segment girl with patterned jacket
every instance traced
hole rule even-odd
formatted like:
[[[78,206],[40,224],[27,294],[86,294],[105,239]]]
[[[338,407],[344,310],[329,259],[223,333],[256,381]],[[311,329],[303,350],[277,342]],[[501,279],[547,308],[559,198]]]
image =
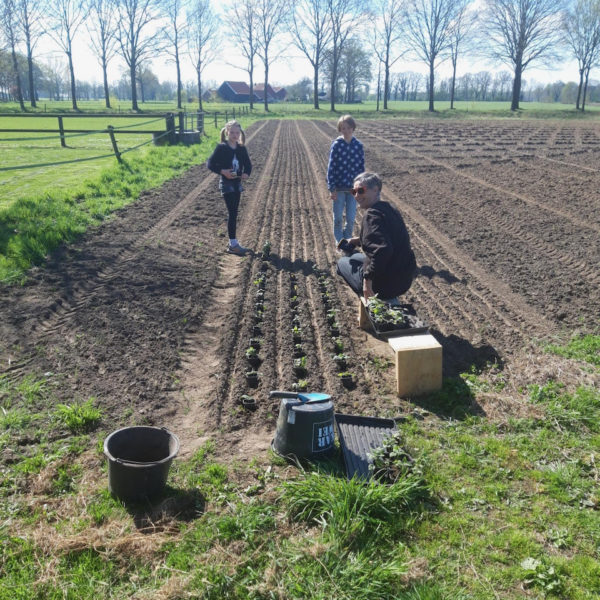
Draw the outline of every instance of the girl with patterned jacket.
[[[350,239],[352,237],[356,212],[356,201],[350,192],[355,177],[364,171],[364,151],[362,143],[353,136],[357,124],[350,115],[344,115],[338,120],[337,130],[342,134],[333,141],[330,150],[327,174],[327,185],[333,205],[333,231],[336,242],[340,242],[342,238]],[[344,210],[345,208],[345,224],[343,224]]]

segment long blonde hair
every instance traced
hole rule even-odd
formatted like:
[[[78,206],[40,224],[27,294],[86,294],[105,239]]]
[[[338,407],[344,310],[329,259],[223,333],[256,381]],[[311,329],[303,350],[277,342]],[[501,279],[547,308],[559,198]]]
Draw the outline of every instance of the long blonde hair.
[[[239,122],[235,120],[231,120],[225,124],[225,125],[221,130],[220,135],[220,139],[223,144],[226,141],[229,131],[232,127],[236,126],[240,128],[241,135],[241,139],[240,144],[243,145],[245,144],[245,133],[241,126]]]

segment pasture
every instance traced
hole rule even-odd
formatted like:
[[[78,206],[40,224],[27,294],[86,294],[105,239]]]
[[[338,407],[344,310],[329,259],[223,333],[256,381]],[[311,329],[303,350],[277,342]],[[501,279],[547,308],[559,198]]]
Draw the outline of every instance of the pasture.
[[[212,143],[196,151],[195,166],[136,199],[71,243],[52,253],[42,268],[28,272],[26,285],[0,287],[3,315],[0,324],[1,539],[0,567],[4,575],[0,598],[259,598],[440,599],[594,598],[600,594],[600,505],[597,456],[600,448],[599,272],[600,256],[600,125],[593,120],[459,119],[360,120],[356,136],[365,143],[367,169],[379,172],[384,180],[383,198],[397,206],[407,222],[420,271],[407,296],[444,348],[444,387],[438,394],[402,399],[394,394],[394,368],[386,344],[356,327],[357,300],[336,275],[330,208],[324,181],[329,144],[336,135],[334,119],[270,119],[250,124],[247,143],[254,169],[242,199],[238,238],[256,252],[243,259],[226,254],[226,212],[214,177],[202,164]],[[338,459],[305,471],[278,458],[269,450],[279,407],[267,392],[295,386],[331,394],[338,412],[396,418],[404,447],[416,461],[397,485],[347,483]],[[156,424],[176,432],[183,446],[161,503],[125,506],[108,496],[101,442],[111,430],[131,424]],[[246,350],[259,337],[259,386],[248,387]],[[340,381],[334,354],[345,353],[355,384],[348,390]],[[297,342],[302,346],[307,373],[298,378],[293,361]],[[257,399],[254,412],[241,407],[243,394]],[[333,335],[328,312],[334,309],[339,331]]]

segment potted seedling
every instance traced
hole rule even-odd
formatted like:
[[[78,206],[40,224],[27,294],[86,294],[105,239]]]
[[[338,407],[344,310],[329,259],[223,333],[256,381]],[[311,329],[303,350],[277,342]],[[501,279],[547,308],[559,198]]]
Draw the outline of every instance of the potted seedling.
[[[262,300],[264,299],[265,291],[260,289],[258,290],[257,291],[255,297],[257,301]]]
[[[306,391],[308,388],[308,380],[304,379],[301,379],[297,382],[292,384],[292,391],[301,392]]]
[[[265,262],[269,257],[271,250],[271,244],[269,240],[266,240],[264,244],[262,250],[262,257]]]
[[[298,307],[299,303],[298,297],[295,295],[290,298],[290,305],[293,309],[294,308]]]
[[[302,331],[300,327],[298,326],[293,326],[292,329],[292,335],[294,343],[297,344],[302,342]]]
[[[326,315],[328,323],[331,325],[336,322],[337,316],[337,310],[335,309],[331,309],[327,311],[327,315]]]
[[[378,331],[388,331],[407,328],[409,325],[407,318],[408,314],[405,309],[401,307],[393,308],[378,298],[376,297],[369,299],[368,308],[369,315],[374,327]]]
[[[306,367],[307,361],[307,356],[303,356],[294,360],[294,365],[293,369],[296,376],[301,377],[305,376],[307,371]]]
[[[249,346],[255,348],[257,351],[260,350],[261,344],[261,339],[256,337],[254,337],[249,340]]]
[[[259,373],[255,370],[250,370],[245,373],[246,380],[248,385],[251,387],[256,387],[258,386],[259,378]]]
[[[330,325],[330,333],[334,336],[336,337],[339,336],[340,331],[339,324],[340,323],[334,322],[331,324]]]
[[[336,365],[339,370],[340,371],[344,371],[347,367],[348,355],[343,353],[340,353],[333,355],[332,359]]]
[[[264,290],[266,281],[266,274],[262,273],[252,282],[257,286],[259,290]]]
[[[397,430],[384,438],[381,446],[374,449],[370,456],[372,461],[369,465],[369,469],[375,478],[384,483],[394,483],[401,477],[411,473],[419,473],[419,467],[411,456],[407,453],[402,444],[402,436],[401,431]]]
[[[348,388],[352,387],[353,383],[353,373],[347,371],[343,371],[337,374],[341,382],[344,387]]]
[[[299,343],[294,345],[294,349],[293,354],[294,358],[299,358],[305,356],[305,352],[303,348],[302,344]]]
[[[254,324],[252,330],[252,335],[255,337],[259,336],[262,334],[262,330],[259,324]]]
[[[296,315],[295,315],[292,320],[292,326],[295,326],[300,327],[301,325],[301,319]]]
[[[336,353],[336,354],[343,353],[344,349],[344,347],[342,339],[338,337],[333,337],[332,339],[334,348]]]
[[[250,346],[245,352],[246,358],[249,363],[253,369],[257,368],[261,362],[258,354],[258,350],[254,347]]]

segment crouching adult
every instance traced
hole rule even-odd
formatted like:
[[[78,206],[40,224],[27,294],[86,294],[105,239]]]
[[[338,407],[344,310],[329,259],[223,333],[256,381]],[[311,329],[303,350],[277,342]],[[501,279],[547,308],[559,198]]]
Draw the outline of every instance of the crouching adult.
[[[398,210],[387,202],[380,199],[382,184],[381,178],[375,173],[364,172],[358,175],[354,180],[351,192],[355,197],[360,208],[364,211],[359,236],[348,240],[350,246],[356,247],[360,246],[362,251],[344,256],[338,260],[337,271],[357,294],[367,299],[375,295],[384,301],[394,303],[399,295],[406,293],[409,289],[415,276],[416,266],[415,256],[411,248],[409,235],[403,219]]]

